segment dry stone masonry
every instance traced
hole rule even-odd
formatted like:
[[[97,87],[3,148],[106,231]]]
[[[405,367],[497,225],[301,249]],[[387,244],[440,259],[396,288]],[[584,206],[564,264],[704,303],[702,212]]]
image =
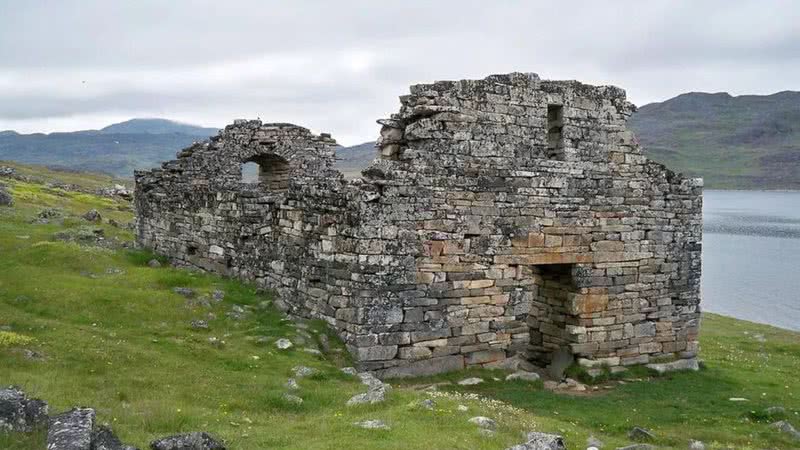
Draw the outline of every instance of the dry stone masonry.
[[[357,180],[347,180],[332,167],[337,143],[327,134],[316,135],[299,126],[238,120],[207,142],[194,144],[157,170],[136,172],[137,242],[184,265],[252,281],[278,292],[282,306],[293,314],[324,319],[340,333],[361,367],[383,377],[429,374],[472,366],[496,366],[517,355],[543,366],[568,353],[585,367],[618,367],[696,357],[699,324],[702,180],[688,179],[646,159],[626,122],[635,109],[620,88],[541,79],[534,74],[511,73],[478,80],[446,81],[412,86],[398,113],[381,121],[378,156]],[[243,183],[241,166],[254,161],[260,167],[257,182]]]

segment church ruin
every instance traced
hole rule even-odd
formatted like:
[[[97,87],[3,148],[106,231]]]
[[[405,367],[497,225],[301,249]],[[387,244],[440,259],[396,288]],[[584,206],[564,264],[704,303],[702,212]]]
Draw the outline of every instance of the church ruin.
[[[477,80],[445,81],[412,86],[398,113],[382,121],[376,159],[353,181],[333,169],[336,143],[328,134],[316,135],[297,125],[238,120],[207,142],[194,144],[157,170],[136,172],[137,239],[140,245],[171,258],[176,263],[250,281],[275,290],[283,307],[297,315],[323,319],[338,331],[362,369],[386,377],[429,374],[475,366],[496,366],[515,355],[546,366],[556,352],[570,352],[581,365],[619,367],[665,359],[690,359],[696,357],[699,324],[702,180],[688,179],[646,159],[626,122],[635,109],[620,88],[541,79],[534,74],[513,73]],[[242,181],[242,165],[256,162],[259,172],[253,182]]]

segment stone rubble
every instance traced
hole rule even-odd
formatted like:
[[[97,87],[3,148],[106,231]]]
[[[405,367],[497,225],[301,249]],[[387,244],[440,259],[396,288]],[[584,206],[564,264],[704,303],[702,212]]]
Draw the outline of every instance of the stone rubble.
[[[46,425],[48,420],[48,404],[42,400],[29,398],[24,392],[15,387],[11,386],[6,388],[0,389],[0,431],[29,432],[40,426]]]
[[[339,333],[362,371],[375,371],[380,378],[425,375],[471,367],[495,367],[516,356],[546,368],[557,354],[567,355],[583,366],[617,368],[670,358],[693,359],[698,353],[702,216],[702,180],[685,178],[646,158],[626,123],[635,109],[620,88],[541,79],[535,74],[511,73],[478,80],[444,81],[412,86],[395,115],[381,121],[377,157],[359,179],[349,180],[333,168],[336,141],[292,124],[237,120],[208,141],[191,145],[158,169],[135,172],[136,231],[138,244],[170,258],[174,264],[240,278],[277,291],[276,305],[294,315],[324,320]],[[261,167],[255,183],[243,182],[241,166],[250,161]]]
[[[527,441],[522,444],[516,445],[507,449],[508,450],[566,450],[566,446],[562,437],[558,435],[536,432],[531,432],[527,434]]]
[[[193,432],[165,437],[151,442],[150,446],[152,450],[223,450],[227,449],[224,445],[209,434],[204,432]]]

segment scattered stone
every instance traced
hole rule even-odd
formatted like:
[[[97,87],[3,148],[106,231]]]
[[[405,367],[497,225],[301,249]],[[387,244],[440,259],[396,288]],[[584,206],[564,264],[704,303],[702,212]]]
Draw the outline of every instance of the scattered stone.
[[[89,222],[98,223],[102,221],[102,218],[99,212],[95,209],[91,209],[82,215],[81,217],[85,220]]]
[[[47,424],[48,418],[48,407],[47,403],[41,400],[28,398],[26,394],[21,390],[13,386],[4,389],[0,389],[0,431],[31,432],[38,426]]]
[[[367,392],[353,396],[347,403],[348,406],[359,404],[372,404],[382,402],[384,401],[387,391],[390,390],[390,386],[382,382],[370,373],[367,372],[357,373],[363,384],[368,386]]]
[[[134,447],[123,444],[108,426],[100,425],[93,433],[91,450],[139,450]]]
[[[605,444],[599,439],[592,435],[591,435],[586,439],[587,450],[591,448],[599,449],[603,448]]]
[[[292,394],[286,393],[285,392],[282,396],[283,399],[289,403],[296,404],[298,405],[303,403],[303,399],[298,396]]]
[[[56,219],[63,217],[63,213],[60,209],[54,208],[45,208],[38,213],[35,223],[42,224],[48,224],[51,220]]]
[[[536,432],[529,432],[527,435],[527,440],[524,444],[520,444],[509,448],[506,450],[567,450],[562,437],[559,435]]]
[[[647,364],[646,367],[656,371],[658,374],[662,374],[670,372],[687,370],[690,371],[699,371],[699,364],[697,358],[691,358],[689,359],[680,359],[675,361],[664,363],[657,363]]]
[[[496,422],[488,417],[481,416],[477,416],[467,420],[471,423],[475,424],[479,427],[493,430],[496,429]]]
[[[114,275],[123,274],[126,272],[125,271],[119,268],[113,267],[109,267],[111,268],[107,268],[105,272],[108,275]]]
[[[191,298],[195,297],[196,293],[193,289],[185,287],[175,287],[172,291],[187,298]]]
[[[355,422],[354,425],[365,429],[373,429],[390,430],[390,428],[384,421],[380,420],[366,420],[359,422]]]
[[[92,437],[95,419],[95,410],[90,408],[75,408],[71,410],[51,418],[49,428],[47,435],[47,449],[60,450],[92,450]]]
[[[213,336],[212,336],[208,338],[208,341],[212,346],[220,348],[225,346],[225,341]]]
[[[460,381],[457,383],[460,385],[468,386],[469,385],[476,385],[484,382],[484,380],[480,378],[474,377],[470,377],[472,378],[467,378]]]
[[[555,381],[549,380],[545,381],[544,380],[543,386],[545,389],[550,390],[554,390],[558,389],[559,385],[559,383]]]
[[[283,338],[276,340],[275,344],[277,348],[283,350],[291,348],[293,346],[292,342],[289,339]]]
[[[152,268],[159,268],[163,265],[156,259],[150,259],[152,260],[148,261],[147,265]]]
[[[239,321],[244,319],[247,313],[247,312],[242,306],[238,305],[233,305],[230,310],[226,314],[226,316],[233,320]]]
[[[800,431],[796,430],[789,422],[785,421],[779,421],[772,424],[773,427],[777,429],[781,432],[787,434],[795,440],[800,441]]]
[[[315,369],[305,366],[300,365],[302,366],[295,366],[292,370],[296,377],[300,378],[305,377],[307,377],[312,375],[317,372],[316,371]]]
[[[355,368],[351,367],[346,367],[340,369],[342,373],[352,376],[356,376],[358,372],[357,371]]]
[[[225,296],[225,292],[221,290],[217,289],[212,292],[212,299],[217,302],[221,302],[224,298]]]
[[[694,440],[690,440],[689,443],[688,449],[691,450],[705,450],[705,445],[702,441]]]
[[[34,361],[40,361],[44,359],[44,355],[43,355],[39,352],[33,350],[27,349],[23,349],[23,354],[26,359]]]
[[[638,441],[647,441],[654,440],[655,436],[650,430],[640,427],[636,426],[629,431],[628,436],[631,440]]]
[[[434,410],[436,404],[435,404],[434,400],[430,399],[426,399],[419,402],[420,407],[421,407],[428,410]]]
[[[12,194],[6,190],[3,186],[0,185],[0,206],[6,206],[10,207],[13,206],[14,202]]]
[[[198,319],[199,320],[192,320],[190,324],[192,329],[197,330],[207,330],[209,329],[209,325],[207,321]]]
[[[470,409],[465,405],[458,405],[457,408],[458,411],[462,412],[466,412]]]
[[[284,386],[288,389],[293,390],[299,390],[300,388],[299,384],[297,382],[294,378],[289,378]]]
[[[518,371],[509,375],[504,379],[507,381],[520,380],[532,382],[537,381],[541,378],[537,373],[533,372]]]
[[[193,432],[184,434],[169,436],[151,442],[150,446],[152,450],[225,450],[225,446],[207,433],[203,432]]]

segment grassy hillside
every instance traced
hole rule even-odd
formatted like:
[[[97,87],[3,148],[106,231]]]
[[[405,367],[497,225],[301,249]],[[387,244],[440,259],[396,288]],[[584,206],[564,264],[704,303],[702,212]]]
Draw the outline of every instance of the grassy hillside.
[[[585,394],[559,394],[544,390],[541,383],[507,382],[503,371],[476,371],[396,382],[385,403],[347,407],[346,400],[366,387],[338,369],[348,363],[344,349],[320,322],[295,325],[270,306],[270,297],[243,283],[166,267],[148,268],[149,253],[55,240],[55,233],[85,229],[89,225],[77,216],[94,207],[104,216],[124,224],[133,218],[128,203],[7,180],[16,199],[14,208],[0,207],[0,330],[14,339],[0,339],[0,385],[18,384],[32,395],[48,400],[54,413],[79,404],[97,407],[99,420],[110,423],[123,440],[145,449],[150,439],[177,432],[205,430],[225,439],[231,449],[316,449],[339,448],[402,449],[502,449],[521,442],[524,430],[563,433],[570,448],[580,448],[592,434],[613,448],[631,443],[625,434],[634,424],[653,429],[660,448],[686,448],[689,439],[703,440],[708,448],[789,449],[799,445],[770,427],[763,410],[774,405],[787,408],[782,417],[800,427],[800,335],[775,328],[706,314],[701,339],[706,368],[696,373],[683,373],[647,380],[648,373],[640,369]],[[298,379],[301,405],[284,400],[285,384],[297,364],[317,369],[316,375]],[[43,434],[0,436],[0,448],[42,449]],[[484,437],[467,419],[481,414],[499,422],[496,436]],[[64,218],[47,224],[31,223],[43,208],[61,208]],[[103,229],[107,240],[130,241],[131,232],[105,224],[90,226]],[[392,430],[362,430],[352,423],[368,419],[385,420]],[[480,376],[487,382],[467,387],[450,383],[468,376]],[[273,343],[282,336],[293,340],[295,347],[281,352]],[[317,356],[304,348],[322,348],[323,334],[332,342],[330,349]],[[190,300],[172,291],[176,287],[190,287],[198,294]],[[226,294],[221,302],[200,303],[218,289]],[[418,402],[431,397],[437,402],[433,411],[418,407]],[[206,318],[209,330],[194,330],[189,322]],[[246,311],[240,321],[233,318],[236,304]],[[747,398],[742,403],[728,400],[733,397]],[[436,383],[437,394],[425,389]]]
[[[724,189],[800,189],[800,92],[787,91],[765,96],[747,95],[733,97],[726,93],[687,93],[666,101],[642,106],[629,122],[650,158],[663,163],[672,169],[686,174],[705,178],[706,187]]]

